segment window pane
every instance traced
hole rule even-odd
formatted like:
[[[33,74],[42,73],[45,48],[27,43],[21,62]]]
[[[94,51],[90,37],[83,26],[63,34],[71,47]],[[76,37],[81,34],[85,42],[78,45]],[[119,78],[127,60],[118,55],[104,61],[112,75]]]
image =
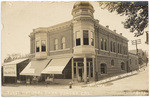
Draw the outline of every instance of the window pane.
[[[106,64],[101,64],[101,74],[106,74],[107,73],[106,70]]]
[[[65,37],[62,38],[62,43],[65,43]]]
[[[122,53],[122,46],[120,44],[120,53]]]
[[[83,38],[88,38],[88,30],[83,30]]]
[[[39,52],[40,50],[40,42],[38,40],[36,43],[36,52]]]
[[[112,49],[113,45],[112,40],[110,44],[111,46],[111,52],[113,51],[113,47]]]
[[[89,45],[89,41],[88,30],[83,30],[83,39],[84,45]]]
[[[105,50],[107,50],[107,40],[105,40],[104,44],[105,42]]]
[[[41,41],[41,47],[42,45],[41,49],[43,50],[40,51],[46,51],[46,41],[42,40],[44,41]]]
[[[84,45],[89,45],[89,39],[88,38],[84,38]]]
[[[80,32],[76,32],[76,38],[80,38],[81,37],[81,33]]]
[[[55,39],[55,41],[54,50],[58,50],[58,39]]]
[[[111,60],[111,65],[114,66],[114,60]]]
[[[80,44],[80,38],[76,39],[76,46],[79,46]]]
[[[115,41],[113,44],[113,52],[115,52]]]
[[[55,39],[55,44],[58,44],[58,39]]]
[[[103,51],[103,39],[101,39],[101,48]]]

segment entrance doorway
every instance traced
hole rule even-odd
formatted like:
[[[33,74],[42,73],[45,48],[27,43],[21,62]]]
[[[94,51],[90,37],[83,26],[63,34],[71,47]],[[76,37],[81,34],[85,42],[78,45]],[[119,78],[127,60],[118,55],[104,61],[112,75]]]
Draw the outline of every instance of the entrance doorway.
[[[78,71],[79,69],[79,74],[78,81],[81,82],[83,81],[83,74],[84,70],[83,72],[83,67],[79,67]]]

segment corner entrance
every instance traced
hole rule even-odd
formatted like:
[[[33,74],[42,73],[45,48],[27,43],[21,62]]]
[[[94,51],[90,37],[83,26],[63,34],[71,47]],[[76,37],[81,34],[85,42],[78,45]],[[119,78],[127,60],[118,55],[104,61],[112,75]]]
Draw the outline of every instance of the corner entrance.
[[[85,83],[89,81],[94,80],[94,75],[95,69],[93,67],[93,59],[91,58],[83,58],[85,59],[81,58],[80,59],[78,58],[79,59],[75,58],[73,62],[72,76],[73,78],[72,79],[77,81],[80,82],[85,82]]]

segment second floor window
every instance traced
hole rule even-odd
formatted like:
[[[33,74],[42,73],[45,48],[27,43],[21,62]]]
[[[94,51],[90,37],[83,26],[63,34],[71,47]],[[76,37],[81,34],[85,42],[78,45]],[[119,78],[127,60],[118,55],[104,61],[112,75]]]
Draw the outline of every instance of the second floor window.
[[[81,42],[80,43],[80,38],[77,38],[76,41],[76,46],[79,46]]]
[[[120,43],[120,55],[122,52],[122,45]]]
[[[38,41],[36,41],[36,52],[40,52],[40,42]]]
[[[101,40],[101,50],[105,49],[103,47],[103,37]]]
[[[118,42],[118,53],[120,53],[120,46]]]
[[[55,41],[54,50],[58,50],[58,39],[55,39]]]
[[[115,46],[116,48],[115,43],[115,41],[113,44],[113,52],[115,52]]]
[[[65,41],[65,37],[62,38],[61,49],[65,49],[66,47]]]
[[[41,42],[41,51],[44,52],[46,51],[46,42],[47,41],[43,40]]]
[[[110,45],[111,52],[113,52],[113,42],[111,40]]]
[[[104,42],[105,48],[104,46],[105,49],[103,50],[107,50],[107,40],[104,40]]]
[[[76,38],[76,46],[80,46],[81,44],[81,37],[80,32],[76,32],[76,36],[75,34]]]
[[[83,30],[83,41],[84,45],[89,45],[89,37],[88,30]]]

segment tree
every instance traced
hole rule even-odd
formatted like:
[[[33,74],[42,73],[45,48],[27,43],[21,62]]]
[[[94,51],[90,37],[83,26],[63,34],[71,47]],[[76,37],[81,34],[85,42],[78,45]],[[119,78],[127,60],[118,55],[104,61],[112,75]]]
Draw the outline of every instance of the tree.
[[[121,2],[117,1],[119,2],[99,2],[99,4],[102,9],[106,9],[110,12],[118,12],[116,13],[122,16],[125,15],[123,16],[127,16],[126,20],[123,22],[122,23],[126,29],[130,29],[130,32],[134,33],[135,37],[137,37],[143,35],[144,31],[144,30],[148,25],[148,1],[144,1],[130,2],[129,1],[127,2],[128,1],[124,2],[125,1]]]

